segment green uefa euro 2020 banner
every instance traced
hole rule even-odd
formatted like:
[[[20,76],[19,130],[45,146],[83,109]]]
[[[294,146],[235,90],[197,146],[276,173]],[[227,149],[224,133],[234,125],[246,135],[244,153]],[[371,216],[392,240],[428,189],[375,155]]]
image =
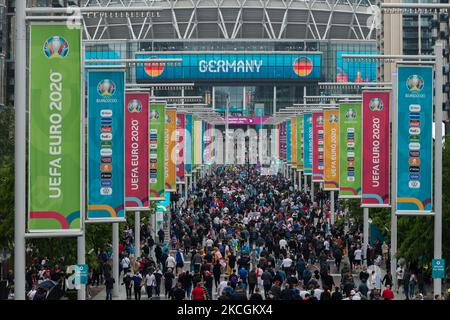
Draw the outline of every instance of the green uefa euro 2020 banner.
[[[69,28],[64,24],[55,24],[32,24],[30,29],[29,104],[29,198],[28,231],[33,232],[79,230],[81,226],[80,204],[81,196],[80,179],[81,155],[81,28]]]
[[[165,199],[165,113],[166,103],[151,103],[150,106],[149,126],[150,130],[149,153],[150,168],[149,179],[149,199],[152,201]]]
[[[339,198],[361,198],[361,159],[362,155],[361,151],[362,141],[362,120],[361,103],[345,103],[340,105],[339,124],[340,139],[339,148],[340,165],[339,184]]]

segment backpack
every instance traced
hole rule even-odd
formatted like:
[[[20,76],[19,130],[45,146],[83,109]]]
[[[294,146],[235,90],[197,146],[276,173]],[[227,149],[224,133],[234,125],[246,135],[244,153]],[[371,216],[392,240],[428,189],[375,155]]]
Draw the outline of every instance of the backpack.
[[[46,300],[47,295],[48,291],[42,288],[38,288],[33,298],[33,302],[35,299],[36,301],[41,300]]]
[[[182,256],[181,258],[181,253],[179,252],[177,252],[176,257],[176,263],[180,265],[184,264],[183,263]]]

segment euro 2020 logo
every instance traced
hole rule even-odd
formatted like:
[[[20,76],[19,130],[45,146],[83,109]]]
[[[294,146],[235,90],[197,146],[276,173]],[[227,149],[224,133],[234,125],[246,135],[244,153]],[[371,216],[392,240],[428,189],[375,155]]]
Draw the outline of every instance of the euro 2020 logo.
[[[155,110],[151,110],[150,113],[150,119],[159,119],[159,112]]]
[[[336,115],[330,115],[328,119],[329,123],[338,123],[338,116]]]
[[[107,96],[111,96],[110,97],[114,95],[116,91],[116,86],[114,82],[112,80],[108,79],[103,79],[105,80],[100,81],[97,87],[97,91],[99,95],[103,97]]]
[[[131,113],[140,113],[142,110],[142,105],[141,101],[140,101],[136,99],[132,99],[128,104],[128,111]]]
[[[381,111],[383,108],[383,103],[381,99],[379,98],[372,98],[369,104],[369,107],[371,111]]]
[[[357,115],[356,110],[352,108],[350,108],[346,113],[345,115],[348,120],[355,120]]]
[[[323,126],[324,121],[324,117],[322,116],[318,116],[317,119],[317,125],[321,126],[322,124]]]
[[[410,76],[409,76],[406,82],[406,85],[409,91],[412,92],[420,92],[423,90],[424,86],[424,79],[419,75],[412,75]]]
[[[48,39],[47,40],[44,44],[43,50],[45,55],[50,59],[54,59],[57,58],[61,59],[67,57],[69,50],[69,45],[67,41],[62,37],[58,36],[53,36]]]

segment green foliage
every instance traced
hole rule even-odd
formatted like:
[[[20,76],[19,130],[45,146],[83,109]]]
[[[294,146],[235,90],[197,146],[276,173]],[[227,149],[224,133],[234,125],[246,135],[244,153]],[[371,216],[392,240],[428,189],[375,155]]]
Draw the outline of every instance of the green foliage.
[[[0,110],[0,248],[5,247],[11,251],[13,247],[14,231],[13,227],[14,221],[14,147],[14,109],[11,107],[5,107]]]

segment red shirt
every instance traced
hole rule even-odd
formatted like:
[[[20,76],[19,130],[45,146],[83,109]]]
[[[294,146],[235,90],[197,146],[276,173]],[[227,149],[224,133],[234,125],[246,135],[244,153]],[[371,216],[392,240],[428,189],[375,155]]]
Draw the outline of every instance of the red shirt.
[[[200,287],[195,287],[192,292],[192,299],[195,300],[204,300],[204,290]]]
[[[386,288],[382,293],[382,297],[383,299],[392,300],[394,299],[394,295],[391,289]]]

